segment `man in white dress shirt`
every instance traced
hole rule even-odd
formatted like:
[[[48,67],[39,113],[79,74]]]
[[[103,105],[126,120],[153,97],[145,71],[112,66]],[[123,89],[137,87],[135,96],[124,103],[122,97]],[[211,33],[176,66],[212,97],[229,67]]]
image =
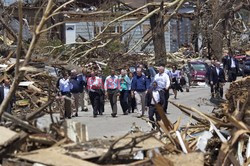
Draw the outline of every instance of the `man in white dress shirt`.
[[[10,81],[8,79],[4,79],[2,86],[0,88],[0,104],[2,103],[5,97],[7,97],[8,94],[10,90]],[[11,109],[13,105],[14,100],[14,96],[13,98],[8,105],[7,110],[6,108],[6,112],[10,113],[11,115]]]
[[[148,90],[148,91],[146,95],[146,104],[149,108],[149,119],[152,123],[152,128],[155,129],[157,122],[161,120],[160,116],[157,111],[155,106],[157,105],[155,104],[160,104],[162,107],[164,103],[164,93],[158,89],[158,86],[156,81],[154,81],[152,85],[152,89]],[[156,119],[156,123],[154,117],[154,115]]]
[[[164,102],[163,106],[165,113],[167,113],[168,103],[169,96],[170,80],[169,75],[165,73],[165,68],[162,66],[160,66],[159,69],[159,73],[155,76],[154,81],[156,81],[158,85],[158,89],[164,93]]]

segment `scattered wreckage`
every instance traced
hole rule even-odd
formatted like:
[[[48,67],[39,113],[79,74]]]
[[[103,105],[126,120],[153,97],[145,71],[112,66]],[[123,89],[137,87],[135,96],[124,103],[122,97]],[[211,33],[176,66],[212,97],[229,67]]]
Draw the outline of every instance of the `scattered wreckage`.
[[[33,112],[29,113],[24,117],[20,118],[4,113],[2,118],[8,121],[0,127],[1,136],[0,139],[0,155],[3,166],[12,165],[68,165],[109,165],[124,164],[132,166],[147,165],[165,166],[168,165],[190,165],[194,166],[205,165],[250,165],[250,159],[250,96],[250,77],[246,77],[231,84],[226,96],[226,101],[215,111],[211,114],[207,114],[194,108],[172,102],[170,102],[181,110],[186,115],[192,118],[196,122],[185,126],[180,126],[181,119],[174,123],[171,123],[163,112],[161,106],[157,106],[157,110],[160,115],[162,120],[158,123],[158,129],[148,133],[144,133],[135,126],[125,135],[119,138],[105,139],[97,139],[89,140],[86,126],[78,122],[54,120],[49,129],[45,130],[39,129],[36,124],[37,115],[53,103],[47,103]],[[151,122],[145,119],[149,124]]]

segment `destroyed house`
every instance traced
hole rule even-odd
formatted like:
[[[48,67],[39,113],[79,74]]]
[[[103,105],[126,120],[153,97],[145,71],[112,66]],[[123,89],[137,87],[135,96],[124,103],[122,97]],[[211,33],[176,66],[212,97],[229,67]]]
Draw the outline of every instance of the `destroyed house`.
[[[97,35],[105,28],[107,24],[115,18],[125,13],[142,6],[146,3],[144,0],[135,1],[127,0],[123,0],[122,4],[117,5],[113,5],[110,12],[106,11],[101,14],[92,15],[91,13],[97,13],[95,9],[90,9],[88,10],[84,9],[81,11],[71,12],[67,14],[65,28],[65,43],[68,44],[76,42],[78,38],[84,39],[85,41],[93,39]],[[194,12],[194,8],[191,4],[187,4],[179,10],[177,15],[168,23],[165,29],[165,40],[166,48],[167,52],[176,52],[182,45],[187,44],[191,42],[191,19]],[[126,46],[124,47],[128,50],[132,48],[144,35],[150,28],[150,24],[149,19],[140,25],[124,36],[120,38],[121,42]],[[128,17],[113,24],[105,31],[104,35],[117,35],[122,33],[135,24],[144,16],[147,11],[144,11],[145,13],[138,14]],[[132,53],[138,53],[142,52],[153,53],[153,44],[152,40],[144,49],[144,46],[147,42],[151,35],[150,32],[144,39],[137,47],[133,49]],[[75,17],[77,12],[79,15],[79,12],[82,12],[82,17]],[[168,15],[172,12],[169,10]]]

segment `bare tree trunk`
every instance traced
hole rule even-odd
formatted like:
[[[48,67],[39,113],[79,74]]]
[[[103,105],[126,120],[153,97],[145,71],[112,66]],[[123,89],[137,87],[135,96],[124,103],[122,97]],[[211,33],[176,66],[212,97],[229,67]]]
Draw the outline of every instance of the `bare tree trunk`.
[[[160,14],[155,14],[150,18],[150,22],[152,33],[153,42],[155,55],[155,64],[158,65],[166,65],[166,49],[165,42],[164,27],[164,23],[163,8],[163,4],[162,2],[161,8],[161,12],[158,13]],[[148,9],[150,13],[152,11],[156,8],[153,6],[149,6]],[[147,0],[148,3],[153,2],[153,0]]]
[[[211,45],[212,51],[213,56],[218,60],[220,60],[222,58],[223,42],[223,36],[224,38],[223,31],[223,23],[222,25],[223,19],[223,15],[222,17],[223,9],[222,11],[221,6],[219,0],[213,0],[213,5],[212,9],[213,17],[213,24],[212,37],[212,41]]]

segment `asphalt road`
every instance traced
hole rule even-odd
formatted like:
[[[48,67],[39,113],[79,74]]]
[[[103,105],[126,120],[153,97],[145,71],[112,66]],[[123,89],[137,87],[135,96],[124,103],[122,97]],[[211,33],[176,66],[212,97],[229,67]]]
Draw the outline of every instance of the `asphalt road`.
[[[118,104],[118,115],[115,119],[111,117],[111,108],[109,102],[105,102],[105,110],[104,115],[93,118],[92,107],[89,105],[89,112],[80,112],[79,117],[75,117],[70,120],[80,122],[87,125],[89,137],[91,139],[96,138],[100,138],[116,136],[121,136],[125,134],[132,129],[134,125],[140,128],[146,132],[151,130],[150,125],[144,120],[137,118],[138,114],[134,113],[127,115],[123,115],[119,101]],[[210,88],[205,86],[201,86],[197,87],[190,88],[190,92],[178,92],[177,99],[174,99],[173,95],[170,96],[170,100],[180,104],[183,104],[190,107],[194,107],[203,112],[210,113],[214,109],[214,105],[209,101],[210,97]],[[167,115],[171,122],[175,122],[181,116],[181,125],[186,125],[187,123],[194,122],[192,119],[184,114],[177,108],[170,103],[168,109],[169,114]],[[38,120],[39,126],[48,126],[50,122],[50,117],[47,115]],[[59,116],[58,114],[53,114],[57,119]],[[228,87],[228,85],[225,86]]]

